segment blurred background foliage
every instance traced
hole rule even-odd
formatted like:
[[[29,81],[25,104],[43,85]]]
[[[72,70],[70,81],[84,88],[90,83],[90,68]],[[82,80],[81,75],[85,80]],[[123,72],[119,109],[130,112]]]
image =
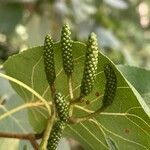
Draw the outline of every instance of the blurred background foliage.
[[[56,41],[60,40],[60,33],[63,23],[67,21],[70,25],[73,31],[72,36],[74,40],[78,40],[86,42],[89,33],[94,31],[98,36],[99,45],[103,48],[100,50],[117,64],[127,64],[146,68],[150,68],[150,0],[0,0],[0,66],[9,56],[33,46],[43,45],[44,38],[47,33],[50,33]],[[7,81],[0,80],[0,90],[0,102],[1,104],[5,102],[5,99],[15,99],[11,96],[15,93],[8,85]],[[142,87],[146,88],[149,86],[140,86],[139,81],[135,82],[134,72],[132,72],[131,81],[133,81],[133,85],[136,85],[141,88]],[[76,147],[77,143],[71,142],[71,138],[69,142],[70,142],[72,147]],[[15,105],[14,101],[10,101],[11,108]],[[139,77],[143,76],[142,71],[138,73]],[[1,139],[1,150],[3,146],[2,143],[6,143]],[[21,119],[25,120],[24,116],[23,118],[19,118],[21,123]],[[14,124],[15,129],[20,130]],[[25,126],[29,129],[29,124]],[[60,145],[60,149],[65,146]],[[10,145],[14,144],[14,140]],[[7,142],[4,146],[8,146]],[[77,148],[78,150],[82,148]],[[20,98],[19,101],[21,104]],[[1,66],[0,71],[1,73]],[[147,77],[148,80],[148,74]],[[145,84],[146,83],[142,81]]]
[[[88,36],[90,32],[94,31],[98,36],[99,45],[102,47],[102,52],[112,59],[116,64],[128,64],[148,68],[150,67],[150,0],[0,0],[0,63],[3,63],[8,57],[8,56],[18,52],[26,49],[26,48],[43,44],[44,37],[47,33],[51,33],[51,34],[56,41],[60,39],[60,32],[62,25],[66,20],[71,25],[73,32],[73,39],[76,40],[86,41]]]

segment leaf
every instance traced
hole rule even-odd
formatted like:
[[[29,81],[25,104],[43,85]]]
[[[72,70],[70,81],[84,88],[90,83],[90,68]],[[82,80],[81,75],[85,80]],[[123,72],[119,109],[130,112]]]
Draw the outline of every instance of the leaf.
[[[149,106],[150,106],[150,70],[147,70],[143,68],[140,68],[131,66],[127,66],[119,65],[118,67],[119,69],[128,80],[136,89],[144,99]]]
[[[8,145],[11,145],[11,150],[17,150],[19,146],[19,140],[15,139],[0,139],[0,149],[3,150],[7,150],[8,149]]]
[[[110,150],[118,150],[118,149],[115,143],[111,138],[107,137],[106,136],[106,140]]]
[[[85,98],[91,101],[90,105],[76,105],[74,109],[73,116],[82,116],[98,109],[101,105],[101,101],[104,93],[105,83],[105,77],[103,71],[103,66],[107,63],[111,64],[113,67],[117,76],[118,83],[117,84],[117,91],[115,99],[113,104],[104,112],[90,121],[86,121],[79,124],[72,125],[68,125],[65,131],[64,136],[73,138],[80,142],[86,150],[104,150],[109,149],[107,142],[105,137],[110,137],[115,143],[118,147],[118,149],[124,150],[128,149],[129,150],[137,149],[138,150],[149,149],[150,137],[150,119],[148,115],[147,115],[150,110],[147,106],[138,92],[134,89],[117,69],[113,63],[105,56],[99,52],[99,60],[97,76],[93,92]],[[44,71],[44,67],[42,53],[44,47],[35,47],[16,55],[12,56],[5,62],[4,67],[7,75],[11,76],[23,82],[32,88],[41,95],[48,101],[52,100],[51,99],[50,92],[49,88]],[[83,73],[84,59],[86,47],[83,43],[75,42],[73,44],[73,52],[75,67],[73,77],[73,86],[74,96],[78,97],[80,90],[80,85]],[[60,43],[56,43],[54,46],[55,56],[55,63],[57,76],[56,85],[56,90],[62,93],[68,98],[68,91],[67,78],[62,68],[62,61],[61,54]],[[45,127],[47,116],[46,107],[35,107],[28,109],[29,115],[29,119],[32,126],[36,132],[41,132]],[[36,97],[27,91],[16,84],[11,83],[13,87],[20,96],[24,99],[25,103],[35,102],[39,101]]]
[[[31,128],[30,124],[28,122],[28,118],[26,110],[22,111],[17,114],[10,115],[7,119],[6,117],[3,121],[0,121],[0,132],[12,132],[27,133],[32,131]],[[17,106],[21,105],[23,102],[19,96],[17,95],[16,94],[10,86],[10,84],[5,80],[1,78],[0,79],[0,112],[0,116],[7,112],[9,112],[9,110],[16,107]],[[0,149],[4,150],[7,149],[8,149],[8,145],[11,145],[11,150],[14,150],[19,149],[20,142],[21,141],[16,139],[0,138]],[[28,143],[28,146],[30,146],[30,143]]]
[[[23,133],[27,133],[32,131],[30,125],[29,123],[28,125],[28,118],[26,110],[22,110],[21,112],[11,115],[9,116],[11,117],[6,118],[2,121],[0,123],[0,127],[1,125],[0,131],[14,132]],[[6,104],[0,105],[0,113],[1,115],[7,112],[13,108],[14,108],[23,104],[23,103],[19,96],[15,94],[13,94],[8,100],[8,101],[4,103]]]
[[[59,143],[57,149],[58,150],[62,150],[62,146],[64,150],[71,150],[68,142],[65,138],[62,138]]]

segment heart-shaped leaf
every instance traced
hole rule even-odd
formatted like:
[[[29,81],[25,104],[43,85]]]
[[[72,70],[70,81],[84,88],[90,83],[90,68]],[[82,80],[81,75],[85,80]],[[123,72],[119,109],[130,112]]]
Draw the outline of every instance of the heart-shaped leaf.
[[[150,119],[148,115],[150,115],[150,110],[145,103],[142,98],[136,90],[128,82],[123,76],[116,68],[114,64],[105,56],[99,52],[99,57],[98,70],[95,85],[93,91],[90,95],[84,98],[90,101],[90,105],[86,105],[80,104],[75,106],[73,113],[74,116],[82,116],[90,113],[98,109],[101,105],[101,101],[103,97],[105,85],[105,78],[103,68],[105,64],[111,64],[117,76],[118,83],[117,84],[117,91],[114,103],[98,116],[88,121],[83,122],[75,125],[68,125],[65,131],[64,136],[73,138],[80,142],[86,150],[102,150],[109,149],[111,144],[119,149],[126,150],[131,150],[135,149],[140,150],[146,149],[148,150],[150,146]],[[51,99],[51,95],[44,71],[43,54],[43,47],[35,47],[9,58],[5,63],[4,66],[6,74],[19,80],[23,82],[32,88],[48,101],[52,100]],[[75,66],[73,76],[73,87],[74,97],[78,97],[80,92],[80,86],[82,78],[83,72],[85,54],[86,46],[82,43],[77,42],[73,42],[73,54]],[[69,99],[68,92],[68,87],[67,78],[63,71],[62,64],[61,52],[60,43],[56,43],[54,46],[55,58],[55,63],[57,76],[56,83],[56,89],[63,94]],[[29,119],[32,126],[36,132],[41,132],[45,128],[45,124],[47,120],[47,111],[43,104],[38,106],[28,109],[29,115]],[[25,103],[37,103],[38,99],[31,93],[16,84],[11,83],[13,87],[20,96],[24,99]],[[108,136],[111,140],[108,143]]]

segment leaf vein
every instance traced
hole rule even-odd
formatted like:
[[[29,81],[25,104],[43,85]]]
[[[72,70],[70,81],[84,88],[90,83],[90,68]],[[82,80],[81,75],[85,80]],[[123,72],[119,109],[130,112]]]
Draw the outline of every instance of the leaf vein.
[[[40,62],[42,59],[42,55],[35,64],[36,65],[33,65],[31,77],[31,88],[34,89],[34,76],[35,70],[37,66]],[[34,94],[32,92],[32,101],[34,98]]]
[[[83,139],[93,150],[95,150],[95,148],[83,137],[80,133],[75,130],[69,125],[68,126],[72,131]]]

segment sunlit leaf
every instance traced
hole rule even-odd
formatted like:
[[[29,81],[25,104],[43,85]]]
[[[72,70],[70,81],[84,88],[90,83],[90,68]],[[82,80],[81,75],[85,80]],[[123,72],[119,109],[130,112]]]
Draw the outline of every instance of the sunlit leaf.
[[[85,98],[90,101],[90,105],[76,105],[73,114],[75,116],[82,116],[98,109],[101,105],[101,101],[104,93],[105,83],[105,78],[103,70],[103,66],[106,64],[111,64],[117,76],[118,83],[117,84],[117,91],[115,99],[113,104],[102,113],[98,116],[88,121],[83,122],[75,125],[68,125],[65,131],[64,136],[71,137],[75,139],[81,143],[86,150],[102,150],[109,149],[106,139],[106,137],[110,137],[114,142],[117,145],[118,149],[125,150],[131,150],[136,149],[138,150],[149,149],[150,137],[150,119],[148,115],[147,115],[150,111],[150,110],[137,91],[134,89],[117,69],[113,63],[105,56],[99,52],[99,60],[97,76],[93,92]],[[41,95],[48,101],[52,100],[51,99],[51,95],[44,71],[43,56],[42,58],[43,51],[43,47],[35,47],[9,58],[4,65],[5,69],[7,75],[11,76],[23,82],[32,88]],[[84,44],[77,42],[73,42],[73,52],[75,67],[73,77],[73,87],[74,95],[75,97],[79,96],[81,79],[82,79],[84,59],[86,46]],[[57,91],[61,92],[69,99],[68,95],[68,91],[67,78],[62,68],[62,62],[60,44],[58,43],[54,45],[55,56],[56,74],[57,72],[56,87]],[[38,107],[30,108],[28,111],[30,123],[36,132],[41,132],[45,127],[47,116],[47,112],[45,107]],[[23,98],[25,103],[35,102],[39,101],[35,96],[16,84],[11,83],[13,87],[19,95]]]
[[[14,133],[27,133],[32,132],[31,126],[30,125],[28,121],[28,119],[27,112],[24,110],[16,114],[11,115],[0,122],[0,132],[4,132],[9,133],[7,132]],[[12,89],[7,81],[1,78],[0,79],[0,116],[1,116],[6,113],[8,113],[11,109],[16,107],[22,105],[23,103],[22,99],[17,95],[15,93]],[[7,149],[8,149],[8,145],[11,145],[11,150],[14,150],[19,149],[20,145],[20,140],[15,139],[1,138],[0,139],[0,149],[4,150]],[[27,145],[31,147],[30,143]]]
[[[150,106],[150,70],[145,69],[131,66],[127,66],[119,65],[118,67],[119,69],[128,80],[136,89],[144,99],[149,106]]]

